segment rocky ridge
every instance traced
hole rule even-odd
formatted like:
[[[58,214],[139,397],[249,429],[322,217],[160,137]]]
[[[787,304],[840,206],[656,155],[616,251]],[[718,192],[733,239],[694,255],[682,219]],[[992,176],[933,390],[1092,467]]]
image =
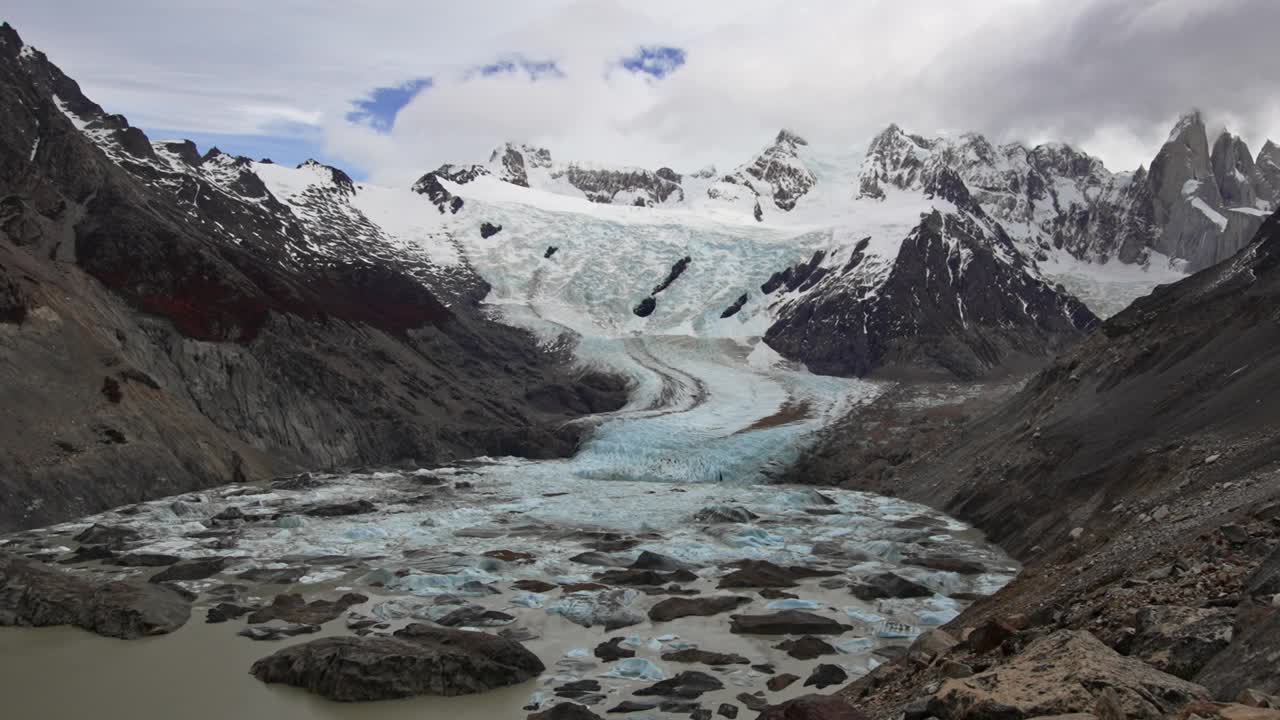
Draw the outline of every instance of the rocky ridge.
[[[500,449],[506,452],[569,453],[577,431],[541,429],[568,417],[551,407],[535,410],[524,402],[525,392],[539,385],[574,386],[562,358],[538,350],[525,334],[486,320],[475,306],[488,286],[463,264],[445,264],[450,247],[398,243],[356,208],[358,188],[343,172],[311,162],[296,172],[313,180],[280,198],[263,181],[274,167],[212,150],[201,155],[190,142],[151,142],[141,131],[87,99],[74,82],[6,25],[0,28],[0,289],[0,343],[8,371],[0,371],[10,412],[1,421],[6,441],[0,449],[0,527],[31,526],[161,494],[297,469],[413,459],[417,464]],[[614,386],[612,401],[597,393],[592,402],[621,403],[622,388]]]
[[[843,473],[841,485],[931,501],[976,525],[1026,563],[1020,577],[943,628],[947,635],[922,637],[907,656],[873,672],[842,692],[855,706],[878,717],[1024,717],[1075,712],[1100,716],[1163,717],[1185,712],[1213,718],[1243,711],[1234,702],[1268,709],[1279,687],[1265,657],[1276,649],[1275,559],[1280,543],[1276,407],[1262,399],[1280,371],[1276,296],[1280,283],[1280,215],[1273,215],[1237,256],[1140,300],[1007,398],[951,429],[951,438],[903,461],[890,473]],[[834,479],[819,461],[805,464],[808,481],[823,483]],[[1088,692],[1072,697],[1076,677],[1096,672],[1108,675],[1082,684]],[[1152,695],[1141,689],[1157,686],[1182,689]],[[1169,706],[1149,704],[1156,696],[1176,700]],[[833,444],[814,455],[844,452]]]

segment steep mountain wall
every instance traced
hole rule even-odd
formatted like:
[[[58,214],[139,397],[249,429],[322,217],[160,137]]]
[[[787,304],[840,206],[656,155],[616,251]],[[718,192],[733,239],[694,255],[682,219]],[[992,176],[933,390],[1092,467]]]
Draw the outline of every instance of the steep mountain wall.
[[[579,430],[562,423],[575,413],[617,407],[626,390],[606,377],[575,378],[558,355],[539,350],[526,334],[484,319],[475,303],[487,286],[464,267],[450,268],[403,256],[374,237],[336,231],[336,250],[244,168],[249,162],[212,152],[201,157],[183,144],[155,145],[122,117],[107,114],[82,95],[77,85],[6,25],[0,28],[0,406],[0,529],[37,525],[167,493],[298,469],[411,460],[424,463],[483,453],[553,456],[572,452]],[[566,397],[561,409],[525,398]]]

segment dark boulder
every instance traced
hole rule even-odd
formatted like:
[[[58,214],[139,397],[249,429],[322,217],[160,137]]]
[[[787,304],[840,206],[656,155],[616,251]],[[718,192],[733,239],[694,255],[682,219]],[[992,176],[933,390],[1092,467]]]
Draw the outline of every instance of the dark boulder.
[[[734,302],[721,313],[721,319],[726,319],[737,314],[746,303],[748,300],[748,294],[743,293]]]
[[[780,635],[838,635],[852,629],[852,626],[843,624],[831,619],[800,610],[785,610],[764,615],[731,615],[731,632],[737,634]]]
[[[137,530],[125,527],[95,524],[77,534],[73,539],[82,544],[104,545],[117,549],[125,543],[138,540],[142,537]]]
[[[116,557],[111,564],[127,567],[160,567],[172,565],[178,562],[180,558],[174,555],[154,553],[129,553]]]
[[[856,583],[850,586],[850,592],[860,600],[869,601],[894,598],[915,598],[928,597],[934,594],[932,590],[920,584],[889,572],[884,572],[862,578]]]
[[[615,637],[606,642],[599,644],[595,649],[593,654],[598,658],[605,662],[613,662],[620,659],[630,658],[636,655],[635,651],[631,649],[622,647],[620,644],[625,638],[621,637]]]
[[[177,581],[190,581],[206,579],[219,573],[231,562],[225,557],[208,557],[206,558],[199,558],[172,565],[164,570],[151,577],[149,581],[155,583]]]
[[[869,720],[868,716],[857,710],[845,700],[837,696],[812,694],[798,697],[778,705],[768,707],[758,716],[757,720]]]
[[[352,501],[314,506],[305,510],[303,514],[315,517],[335,517],[369,513],[377,509],[373,502],[363,499]]]
[[[319,625],[337,618],[349,608],[367,601],[367,596],[355,593],[347,593],[337,600],[317,600],[307,603],[301,594],[281,594],[276,596],[271,604],[255,611],[247,620],[251,623],[265,623],[274,620],[280,620],[291,623]]]
[[[633,308],[633,313],[639,317],[649,317],[656,310],[656,299],[651,296],[645,298]]]
[[[73,625],[101,635],[126,639],[172,632],[186,623],[190,616],[191,602],[168,588],[155,584],[119,581],[98,583],[83,577],[66,574],[40,563],[0,553],[0,625],[36,627],[62,625]]]
[[[829,686],[845,682],[849,677],[846,671],[836,665],[823,663],[817,666],[804,684],[804,687],[815,686],[819,689],[823,689]]]
[[[799,566],[781,566],[765,560],[742,560],[729,565],[737,569],[722,577],[718,587],[723,588],[741,588],[794,587],[800,579],[833,576],[841,573],[834,571],[821,570]]]
[[[498,233],[503,229],[501,225],[496,225],[487,221],[480,224],[480,234],[483,239],[486,239]]]
[[[766,683],[766,687],[773,692],[778,692],[785,689],[793,684],[800,679],[799,676],[789,673],[782,673],[770,678]]]
[[[662,600],[651,607],[648,614],[652,622],[665,622],[688,616],[712,616],[733,610],[751,602],[750,598],[739,596],[713,596],[689,598],[672,597]]]
[[[661,659],[669,662],[688,663],[696,663],[716,667],[721,666],[749,664],[750,660],[740,655],[714,652],[692,648],[661,654]]]
[[[637,690],[634,694],[638,696],[649,696],[654,695],[687,699],[696,699],[704,693],[724,689],[724,684],[718,679],[705,673],[697,671],[684,671],[671,678],[660,681],[649,687]]]
[[[539,658],[517,643],[489,634],[411,624],[390,636],[344,637],[321,638],[283,649],[254,663],[250,673],[263,682],[294,685],[336,701],[366,701],[426,695],[456,696],[480,692],[525,682],[546,669]]]
[[[806,636],[801,638],[785,641],[774,647],[785,652],[791,657],[800,660],[811,660],[821,656],[837,654],[836,648],[823,640],[812,636]]]
[[[563,702],[543,711],[528,715],[526,720],[602,720],[599,716],[584,706],[576,703]]]

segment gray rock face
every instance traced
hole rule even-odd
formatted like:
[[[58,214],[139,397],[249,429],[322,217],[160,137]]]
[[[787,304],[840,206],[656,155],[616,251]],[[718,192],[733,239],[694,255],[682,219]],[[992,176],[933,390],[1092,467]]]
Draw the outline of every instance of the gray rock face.
[[[1275,200],[1271,186],[1259,171],[1246,143],[1240,137],[1224,131],[1214,143],[1211,155],[1211,166],[1224,207],[1256,207],[1259,200],[1270,203]]]
[[[1189,113],[1179,123],[1147,172],[1111,173],[1098,160],[1064,144],[1046,144],[1031,148],[1015,143],[995,147],[981,135],[965,134],[956,139],[920,137],[892,125],[871,142],[860,175],[860,197],[884,198],[886,188],[919,189],[943,168],[955,171],[987,214],[1002,223],[1033,252],[1062,248],[1077,257],[1099,262],[1146,263],[1152,249],[1186,262],[1189,269],[1198,270],[1235,254],[1259,227],[1263,210],[1273,208],[1278,199],[1272,163],[1263,162],[1277,151],[1262,152],[1255,163],[1243,141],[1227,132],[1214,143],[1212,154],[1200,114]]]
[[[1049,354],[1070,344],[1096,325],[1097,319],[1079,300],[1035,277],[1027,262],[998,224],[993,224],[971,203],[963,184],[948,170],[931,182],[930,189],[940,197],[951,196],[970,207],[970,212],[942,214],[936,211],[915,227],[891,261],[870,262],[863,254],[868,241],[857,244],[850,253],[819,257],[786,276],[780,285],[794,291],[781,299],[775,323],[766,331],[765,340],[772,348],[820,373],[866,375],[888,362],[925,372],[971,378]],[[766,284],[761,290],[768,293],[783,289]]]
[[[0,553],[0,625],[37,627],[63,625],[73,625],[104,636],[129,639],[172,632],[186,623],[190,615],[190,602],[175,592],[155,584],[128,582],[97,583],[79,576],[70,575],[36,562]]]
[[[1259,174],[1265,182],[1274,201],[1280,204],[1280,147],[1268,139],[1258,154],[1255,165]]]
[[[249,161],[213,150],[200,157],[185,143],[164,143],[145,151],[123,117],[108,115],[40,52],[25,50],[16,32],[6,25],[0,34],[0,211],[0,330],[10,361],[0,373],[10,411],[0,415],[0,529],[41,525],[150,497],[309,469],[414,460],[423,462],[488,453],[566,454],[577,442],[558,428],[566,416],[556,399],[579,397],[557,357],[540,352],[528,335],[485,320],[475,305],[488,288],[473,272],[443,268],[401,249],[349,202],[356,188],[343,172],[313,163],[316,184],[285,202],[271,195]],[[59,109],[105,131],[86,135]],[[540,394],[538,408],[525,400],[527,392]]]
[[[1235,611],[1229,608],[1190,608],[1175,606],[1150,606],[1139,611],[1136,620],[1136,634],[1129,655],[1141,659],[1159,670],[1184,679],[1193,679],[1212,658],[1232,642]]]
[[[546,668],[538,658],[519,644],[494,635],[411,624],[390,637],[383,636],[322,638],[283,649],[254,663],[249,672],[264,683],[282,683],[302,688],[330,699],[344,702],[377,700],[426,695],[456,696],[481,692],[524,682],[540,674]]]
[[[645,207],[662,204],[669,200],[678,201],[684,200],[684,191],[680,184],[682,177],[669,168],[662,168],[655,172],[641,169],[615,170],[584,168],[577,165],[571,165],[560,175],[572,185],[580,190],[593,202],[609,204],[627,204]]]
[[[1017,657],[995,669],[968,678],[947,680],[928,703],[928,713],[941,718],[1033,717],[1093,711],[1103,690],[1113,692],[1126,718],[1160,718],[1179,710],[1189,702],[1209,698],[1205,688],[1160,672],[1137,660],[1120,656],[1087,632],[1062,630],[1036,641]]]
[[[759,196],[770,198],[779,209],[786,211],[792,210],[798,200],[808,192],[817,182],[813,172],[806,167],[799,156],[799,149],[809,143],[793,132],[784,129],[779,132],[773,143],[758,155],[753,161],[736,172],[734,181],[749,187]]]

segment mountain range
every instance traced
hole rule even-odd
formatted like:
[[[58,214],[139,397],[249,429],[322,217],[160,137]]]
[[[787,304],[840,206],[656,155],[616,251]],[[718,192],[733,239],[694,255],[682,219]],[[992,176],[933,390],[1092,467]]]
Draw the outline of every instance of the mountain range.
[[[438,458],[495,450],[537,454],[571,452],[576,436],[564,418],[622,404],[623,380],[569,365],[564,351],[585,337],[661,334],[763,338],[772,350],[821,374],[970,378],[1029,370],[1077,341],[1134,298],[1238,251],[1278,201],[1280,151],[1270,142],[1255,159],[1239,138],[1224,134],[1211,147],[1199,113],[1184,116],[1148,170],[1112,174],[1100,161],[1064,144],[995,146],[978,134],[929,139],[890,125],[862,151],[816,149],[797,133],[783,129],[762,151],[729,172],[652,170],[559,162],[547,149],[506,142],[483,163],[441,166],[402,189],[355,181],[341,169],[310,161],[293,168],[197,147],[188,140],[156,141],[86,97],[72,80],[6,24],[0,32],[4,113],[0,191],[0,327],[8,334],[5,388],[16,439],[0,461],[10,485],[4,516],[26,524],[143,495],[291,467]],[[147,478],[125,490],[94,477],[107,457]],[[189,442],[168,446],[160,406]],[[516,306],[529,307],[540,325],[511,326]],[[47,486],[58,487],[63,507],[49,509]],[[67,416],[82,418],[71,430],[58,423]]]

